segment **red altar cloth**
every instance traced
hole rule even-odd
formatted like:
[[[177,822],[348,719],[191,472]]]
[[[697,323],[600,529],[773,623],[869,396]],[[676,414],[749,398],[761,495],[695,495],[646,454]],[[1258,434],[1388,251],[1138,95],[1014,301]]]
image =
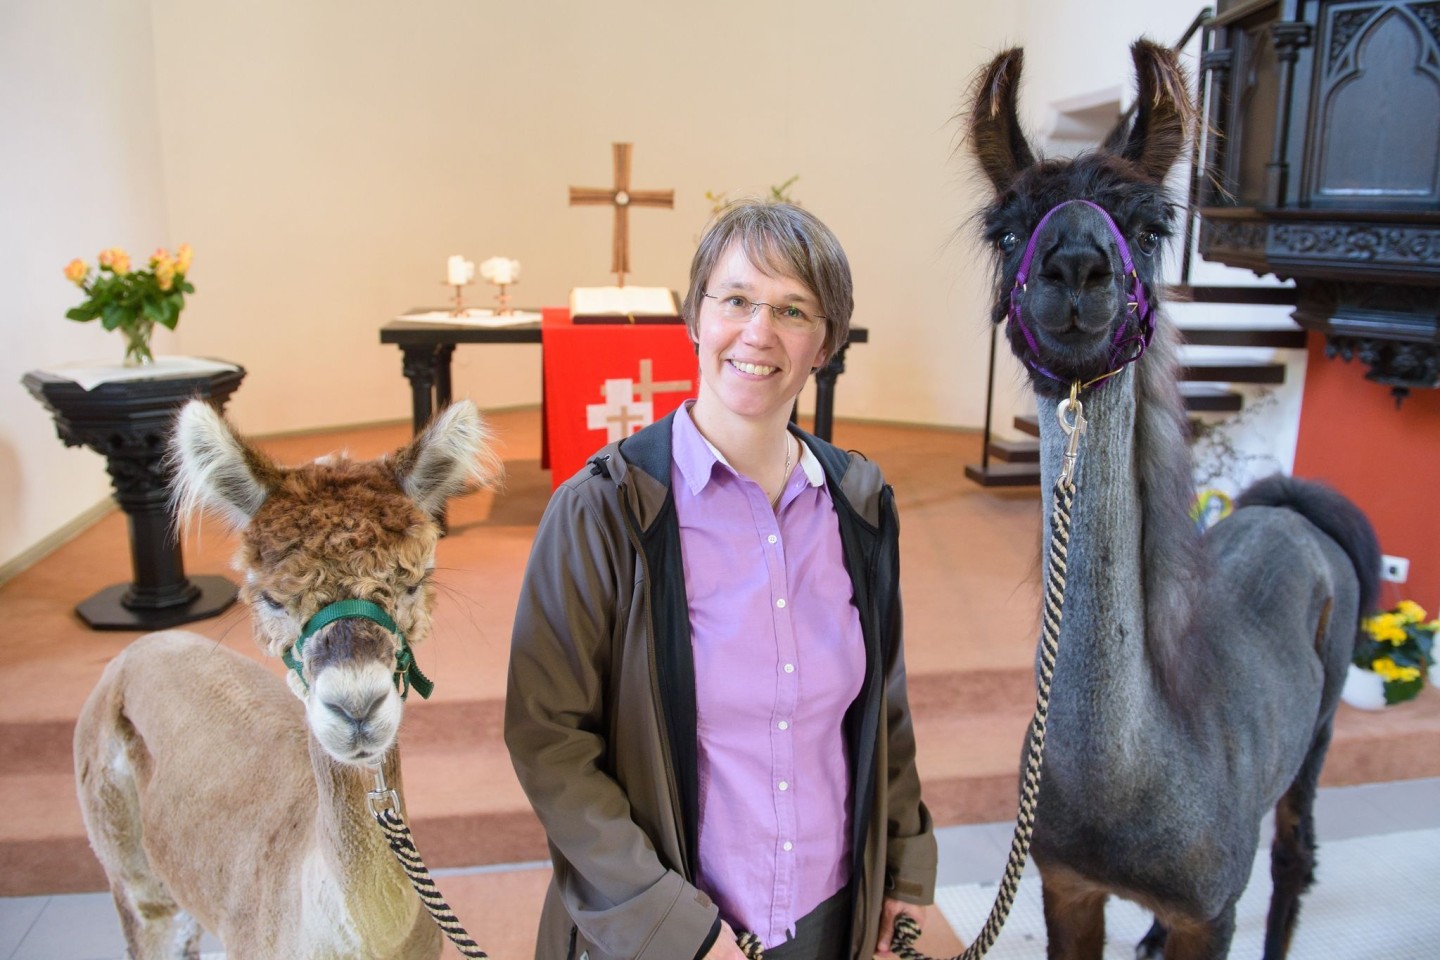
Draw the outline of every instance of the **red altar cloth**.
[[[544,308],[542,324],[542,345],[546,442],[553,489],[574,474],[593,453],[610,441],[633,433],[676,409],[685,399],[694,397],[698,388],[698,363],[684,324],[572,324],[567,308]]]

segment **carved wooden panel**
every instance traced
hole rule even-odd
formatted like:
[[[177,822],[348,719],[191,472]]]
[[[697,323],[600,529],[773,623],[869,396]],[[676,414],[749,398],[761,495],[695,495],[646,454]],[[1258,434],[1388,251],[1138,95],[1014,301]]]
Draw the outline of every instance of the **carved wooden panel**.
[[[1440,200],[1440,2],[1359,2],[1322,3],[1315,47],[1312,121],[1301,205],[1322,208],[1351,208],[1379,210],[1434,209]]]

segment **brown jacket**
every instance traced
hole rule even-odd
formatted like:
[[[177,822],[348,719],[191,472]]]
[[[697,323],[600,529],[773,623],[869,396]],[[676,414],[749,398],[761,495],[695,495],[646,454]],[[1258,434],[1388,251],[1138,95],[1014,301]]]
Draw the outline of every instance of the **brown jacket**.
[[[555,492],[542,520],[529,559],[514,626],[506,710],[506,740],[520,781],[547,832],[555,871],[540,921],[536,960],[691,960],[716,929],[718,908],[693,884],[697,787],[693,664],[678,530],[670,490],[670,421],[668,417],[625,440],[610,445]],[[855,783],[852,958],[871,957],[883,895],[925,905],[933,899],[936,851],[930,818],[920,800],[901,646],[897,535],[893,496],[875,465],[796,430],[823,464],[836,509],[867,648],[867,678],[845,721]]]

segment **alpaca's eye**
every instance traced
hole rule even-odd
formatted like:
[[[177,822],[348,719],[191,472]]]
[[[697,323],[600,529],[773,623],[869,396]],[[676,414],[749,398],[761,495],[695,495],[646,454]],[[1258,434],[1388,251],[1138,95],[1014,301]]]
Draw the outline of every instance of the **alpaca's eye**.
[[[406,595],[415,595],[419,590],[423,582],[421,583],[417,583],[410,586],[406,589]]]
[[[1007,232],[998,239],[997,246],[1003,253],[1008,254],[1013,252],[1018,245],[1018,237],[1012,232]]]
[[[284,608],[282,604],[267,592],[262,592],[260,596],[261,601],[272,610],[281,612]]]
[[[1159,241],[1159,237],[1157,233],[1153,231],[1145,231],[1138,236],[1137,244],[1140,253],[1147,256],[1152,255],[1158,246]]]

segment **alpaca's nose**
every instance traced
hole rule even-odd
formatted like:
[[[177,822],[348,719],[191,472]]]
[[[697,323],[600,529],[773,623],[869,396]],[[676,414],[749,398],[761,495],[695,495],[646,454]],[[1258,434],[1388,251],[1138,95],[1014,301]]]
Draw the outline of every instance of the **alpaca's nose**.
[[[388,693],[382,692],[369,699],[356,697],[328,700],[324,702],[326,709],[358,729],[363,728],[376,714],[385,702]]]

